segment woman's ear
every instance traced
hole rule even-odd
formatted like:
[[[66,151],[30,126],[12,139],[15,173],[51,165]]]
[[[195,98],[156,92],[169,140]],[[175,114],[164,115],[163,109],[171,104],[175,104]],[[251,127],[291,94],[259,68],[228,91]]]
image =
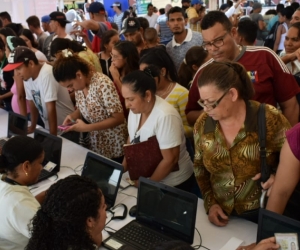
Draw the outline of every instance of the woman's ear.
[[[234,103],[238,98],[238,93],[237,89],[233,88],[232,87],[229,91],[229,92],[231,95],[231,99]]]
[[[95,221],[92,217],[88,217],[86,221],[87,227],[89,231],[94,227]]]
[[[197,71],[199,68],[197,65],[193,64],[192,67],[193,71],[197,72]]]
[[[22,171],[27,177],[28,175],[28,174],[30,171],[30,162],[28,161],[23,162],[25,163],[22,163],[21,169],[22,167]]]
[[[146,102],[150,102],[153,96],[153,95],[150,90],[147,90],[145,93],[145,98],[144,98]]]

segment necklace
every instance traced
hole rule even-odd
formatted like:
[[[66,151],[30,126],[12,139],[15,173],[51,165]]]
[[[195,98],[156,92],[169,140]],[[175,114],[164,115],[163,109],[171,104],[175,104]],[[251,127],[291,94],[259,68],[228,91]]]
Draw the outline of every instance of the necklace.
[[[161,94],[156,94],[162,98],[170,92],[172,88],[173,84],[173,82],[170,82],[170,83],[166,90]]]

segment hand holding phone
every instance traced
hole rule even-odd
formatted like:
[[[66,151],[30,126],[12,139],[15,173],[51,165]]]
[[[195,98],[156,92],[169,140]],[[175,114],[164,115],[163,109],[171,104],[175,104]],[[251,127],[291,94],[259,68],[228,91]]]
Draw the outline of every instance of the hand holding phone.
[[[70,124],[63,125],[59,125],[58,128],[59,129],[63,131],[64,131],[68,129],[73,125],[76,123],[68,123]]]

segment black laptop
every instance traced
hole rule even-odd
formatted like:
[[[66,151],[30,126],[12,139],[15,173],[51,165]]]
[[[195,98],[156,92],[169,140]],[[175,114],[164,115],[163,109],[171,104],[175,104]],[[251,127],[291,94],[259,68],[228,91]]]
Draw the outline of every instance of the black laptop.
[[[39,141],[43,148],[45,153],[44,160],[42,164],[43,168],[39,177],[38,182],[39,182],[57,174],[60,170],[61,159],[62,145],[62,138],[53,135],[38,129],[34,131],[34,139],[38,141]]]
[[[3,146],[7,140],[13,136],[18,135],[22,135],[26,136],[27,135],[28,123],[27,117],[17,114],[13,112],[9,112],[8,116],[7,135],[6,137],[2,138],[0,138],[0,146],[3,147]]]
[[[259,214],[258,228],[257,235],[257,243],[264,239],[271,237],[273,237],[275,233],[297,233],[298,235],[298,243],[300,246],[300,221],[295,220],[285,216],[269,211],[264,209],[260,209]]]
[[[141,177],[140,176],[137,200],[137,211],[136,220],[133,220],[104,241],[103,244],[106,248],[114,250],[121,249],[126,249],[139,250],[150,249],[161,242],[173,240],[181,240],[191,244],[193,244],[198,199],[196,195]]]
[[[123,172],[123,166],[120,164],[105,157],[95,154],[91,152],[88,152],[85,161],[82,172],[82,176],[88,177],[96,182],[99,188],[101,189],[105,199],[105,202],[107,206],[107,210],[114,206],[120,184]]]

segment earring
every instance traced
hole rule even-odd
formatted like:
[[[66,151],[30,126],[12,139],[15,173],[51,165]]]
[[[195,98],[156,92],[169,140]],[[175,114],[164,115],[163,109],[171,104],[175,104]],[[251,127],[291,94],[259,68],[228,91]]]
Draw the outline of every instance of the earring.
[[[81,79],[82,79],[81,75],[80,78]]]
[[[29,173],[25,172],[25,175],[28,176],[28,174]]]
[[[146,101],[149,103],[150,101],[151,100]]]

